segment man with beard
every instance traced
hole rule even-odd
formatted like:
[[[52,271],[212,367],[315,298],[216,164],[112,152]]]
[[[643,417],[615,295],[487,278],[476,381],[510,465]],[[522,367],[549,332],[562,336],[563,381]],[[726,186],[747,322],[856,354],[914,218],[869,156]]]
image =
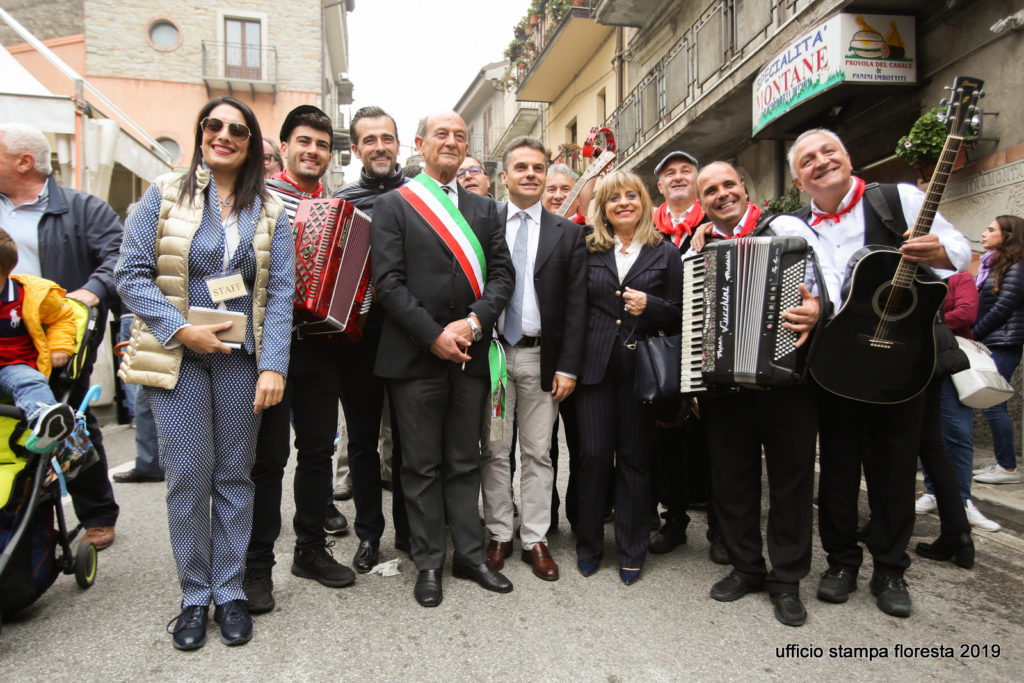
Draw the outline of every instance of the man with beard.
[[[456,173],[456,176],[459,184],[468,191],[483,196],[490,196],[490,189],[491,181],[482,164],[472,157],[468,155]]]
[[[484,589],[504,593],[512,590],[512,582],[486,564],[478,519],[481,426],[495,378],[490,371],[492,352],[497,366],[499,354],[488,337],[515,286],[515,274],[495,202],[466,191],[455,181],[468,147],[466,124],[454,111],[429,115],[419,127],[415,145],[424,158],[424,172],[404,186],[377,199],[371,234],[373,273],[376,292],[386,314],[374,371],[388,381],[405,447],[401,474],[411,532],[411,554],[419,572],[413,594],[423,607],[438,606],[442,600],[441,574],[446,552],[446,521],[454,544],[453,576],[475,581]]]
[[[380,454],[377,449],[385,392],[385,382],[373,373],[384,320],[384,310],[375,298],[370,310],[359,343],[337,345],[340,396],[348,433],[348,457],[356,515],[354,527],[360,542],[352,562],[357,572],[366,574],[378,562],[380,541],[385,525],[382,506]],[[363,162],[360,178],[338,190],[334,196],[348,201],[372,218],[376,202],[381,195],[404,185],[407,181],[396,161],[399,147],[396,122],[382,108],[371,106],[358,109],[350,123],[352,151]],[[391,420],[392,440],[392,513],[396,549],[409,551],[409,531],[401,480],[401,435],[392,410]]]
[[[857,539],[859,485],[862,466],[867,489],[872,522],[865,542],[873,558],[873,574],[869,585],[880,610],[892,616],[909,617],[912,603],[903,575],[910,562],[906,549],[913,531],[916,465],[925,404],[925,393],[901,403],[884,405],[861,402],[820,391],[819,531],[829,566],[821,578],[816,596],[824,602],[843,603],[857,587],[857,575],[864,556]],[[836,311],[842,307],[841,278],[852,256],[866,244],[898,247],[907,261],[933,266],[938,277],[948,277],[954,270],[963,270],[970,264],[971,250],[966,238],[940,214],[935,215],[931,233],[904,241],[904,230],[913,225],[924,201],[924,193],[908,184],[869,186],[853,174],[850,156],[836,133],[825,129],[813,129],[798,136],[787,157],[796,186],[812,198],[811,204],[798,212],[820,236],[822,261],[829,260],[837,279],[828,287]],[[887,218],[875,210],[877,205],[887,205]]]
[[[766,389],[710,389],[701,399],[706,445],[710,455],[713,500],[733,571],[712,586],[711,598],[725,603],[766,588],[769,593],[777,620],[789,626],[802,626],[807,616],[799,596],[799,581],[809,572],[811,555],[813,472],[817,428],[815,391],[807,385]],[[800,219],[785,215],[769,217],[748,201],[746,189],[734,167],[717,161],[704,168],[695,179],[699,202],[713,224],[711,240],[760,235],[802,236],[814,249],[818,244],[815,234]],[[801,304],[782,313],[786,328],[801,334],[795,345],[802,346],[819,318],[819,301],[800,283]],[[768,572],[761,551],[761,461],[762,445],[769,486],[769,504],[766,538],[772,569]]]
[[[283,399],[278,405],[264,411],[257,442],[257,454],[251,477],[255,486],[252,533],[246,558],[245,587],[249,612],[266,612],[274,608],[272,569],[274,563],[274,544],[280,532],[282,480],[290,449],[290,417],[294,420],[297,454],[297,463],[294,478],[295,515],[293,521],[296,543],[291,571],[294,575],[315,580],[326,586],[343,587],[352,584],[356,576],[352,570],[334,560],[326,544],[325,524],[330,494],[333,442],[336,431],[338,390],[336,376],[337,346],[304,335],[301,326],[293,333],[289,371]],[[301,105],[288,114],[281,128],[282,151],[285,169],[267,181],[268,189],[283,199],[289,218],[293,220],[299,200],[323,197],[325,191],[320,181],[330,162],[333,131],[329,116],[312,105]]]

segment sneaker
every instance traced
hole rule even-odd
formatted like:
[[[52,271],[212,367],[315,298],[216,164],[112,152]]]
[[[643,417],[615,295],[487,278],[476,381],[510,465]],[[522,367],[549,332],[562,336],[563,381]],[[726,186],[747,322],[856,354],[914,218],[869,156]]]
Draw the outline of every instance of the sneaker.
[[[982,474],[988,473],[999,467],[997,462],[992,462],[980,468],[972,470],[972,476]]]
[[[928,513],[937,510],[937,502],[935,497],[933,494],[925,493],[917,499],[915,506],[915,513],[919,515]]]
[[[892,616],[903,618],[910,617],[912,602],[910,597],[908,587],[902,576],[884,575],[875,574],[869,583],[872,594],[876,597],[876,604],[881,611]]]
[[[974,475],[973,480],[979,483],[994,484],[1012,484],[1021,482],[1020,474],[1017,470],[1011,471],[1000,466],[996,465],[990,472]]]
[[[973,500],[967,499],[965,506],[967,518],[972,527],[992,532],[998,531],[1002,528],[1000,524],[985,517],[974,504]]]
[[[275,603],[273,592],[272,571],[270,567],[246,567],[244,575],[244,591],[246,595],[246,606],[250,614],[259,614],[273,610]]]
[[[324,522],[324,529],[325,533],[333,535],[344,535],[348,533],[349,529],[349,524],[344,514],[340,512],[334,504],[327,505],[327,509]]]
[[[850,593],[857,590],[857,571],[838,566],[831,566],[821,575],[816,598],[821,601],[840,604],[847,601]]]
[[[32,434],[27,438],[25,446],[28,450],[38,453],[47,453],[72,433],[75,423],[75,415],[73,409],[65,403],[47,405],[39,403],[40,408],[33,417],[34,423]]]
[[[328,587],[345,587],[354,583],[356,576],[352,569],[343,565],[334,559],[329,549],[333,542],[329,545],[295,549],[291,571],[296,576],[315,580]]]

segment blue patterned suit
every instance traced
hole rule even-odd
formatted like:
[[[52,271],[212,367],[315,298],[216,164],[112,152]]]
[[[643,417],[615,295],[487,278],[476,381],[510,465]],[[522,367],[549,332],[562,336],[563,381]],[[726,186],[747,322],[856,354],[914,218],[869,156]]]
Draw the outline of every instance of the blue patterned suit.
[[[243,348],[228,354],[196,354],[186,348],[174,390],[145,387],[157,425],[161,465],[166,473],[170,535],[183,593],[183,607],[245,599],[242,577],[252,521],[253,486],[250,478],[259,420],[252,407],[258,372],[271,369],[285,375],[288,367],[294,270],[294,249],[288,217],[282,210],[271,243],[267,303],[259,365],[255,362],[255,340],[252,327],[252,290],[257,268],[252,242],[261,206],[260,199],[238,216],[240,242],[227,267],[240,270],[250,294],[225,302],[229,310],[246,313],[249,319]],[[156,286],[155,244],[161,199],[156,185],[150,187],[127,222],[121,256],[115,275],[118,290],[126,304],[166,347],[185,319]],[[196,231],[188,257],[190,306],[215,308],[204,279],[223,270],[224,232],[219,214],[216,188],[211,175],[201,225]]]

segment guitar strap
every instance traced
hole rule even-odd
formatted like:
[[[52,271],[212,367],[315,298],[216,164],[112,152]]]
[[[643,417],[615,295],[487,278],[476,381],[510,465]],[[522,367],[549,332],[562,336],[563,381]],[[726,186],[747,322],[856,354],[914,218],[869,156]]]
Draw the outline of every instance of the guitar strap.
[[[903,235],[908,229],[903,212],[898,189],[895,184],[889,184],[869,183],[865,189],[864,198],[872,211],[864,211],[865,225],[865,245],[880,245],[896,247],[903,243],[904,239]]]

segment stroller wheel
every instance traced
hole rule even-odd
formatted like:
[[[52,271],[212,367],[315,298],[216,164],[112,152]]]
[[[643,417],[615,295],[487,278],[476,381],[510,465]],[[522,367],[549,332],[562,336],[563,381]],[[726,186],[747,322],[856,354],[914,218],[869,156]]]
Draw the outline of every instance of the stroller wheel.
[[[76,553],[75,562],[75,575],[77,583],[81,588],[86,589],[92,586],[95,580],[97,571],[97,553],[96,546],[90,541],[83,541],[79,546]]]

